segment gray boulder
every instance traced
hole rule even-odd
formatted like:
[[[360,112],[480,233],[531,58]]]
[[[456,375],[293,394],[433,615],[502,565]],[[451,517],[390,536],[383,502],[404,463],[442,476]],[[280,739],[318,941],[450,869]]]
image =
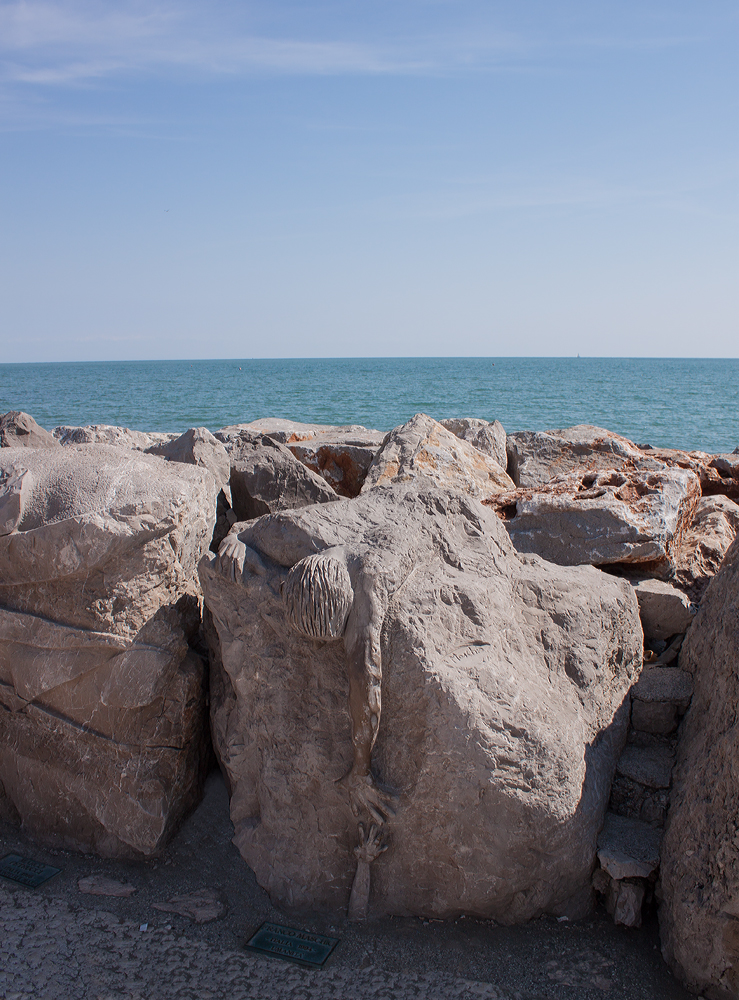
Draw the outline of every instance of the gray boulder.
[[[667,824],[662,846],[660,927],[664,957],[675,973],[694,991],[713,998],[739,996],[739,835],[736,828],[739,811],[739,619],[739,540],[734,540],[721,568],[709,585],[700,610],[687,635],[680,656],[681,667],[693,675],[694,695],[680,732]]]
[[[642,624],[646,639],[667,639],[679,633],[685,633],[692,622],[696,610],[685,593],[664,581],[651,579],[633,581],[639,606]]]
[[[50,448],[57,447],[58,443],[52,435],[38,424],[30,415],[22,411],[8,411],[7,413],[0,415],[0,448]]]
[[[292,910],[323,908],[356,913],[359,882],[371,913],[449,917],[462,912],[513,924],[544,913],[580,917],[591,907],[590,877],[614,769],[626,736],[626,696],[641,664],[642,646],[636,599],[628,583],[588,567],[562,568],[516,553],[497,517],[466,495],[420,481],[372,489],[353,501],[287,511],[234,527],[216,558],[204,558],[199,569],[212,632],[211,709],[214,744],[229,782],[236,845],[277,904]]]
[[[461,439],[465,440],[479,450],[489,454],[504,470],[507,466],[507,452],[506,448],[507,436],[502,424],[497,420],[490,422],[477,418],[451,418],[440,421],[443,426]]]
[[[223,444],[215,438],[206,427],[190,428],[175,440],[152,445],[145,449],[148,454],[157,455],[169,461],[199,466],[208,470],[213,476],[220,490],[228,486],[230,475],[230,463],[229,456]]]
[[[562,477],[538,487],[500,493],[483,502],[494,508],[502,519],[515,546],[521,552],[535,552],[544,558],[563,565],[591,564],[595,565],[628,564],[657,576],[671,573],[682,535],[690,524],[700,495],[698,479],[692,472],[670,469],[647,473],[629,473],[613,470]]]
[[[739,504],[724,496],[715,495],[701,498],[698,502],[691,524],[683,535],[675,560],[675,583],[696,603],[700,602],[710,581],[719,569],[730,546],[739,531]]]
[[[200,623],[196,566],[212,535],[217,487],[209,472],[103,444],[42,450],[12,449],[0,451],[0,703],[0,812],[20,820],[34,837],[104,855],[149,856],[160,848],[199,797],[208,756],[204,665],[190,649]]]
[[[243,430],[238,437],[231,440],[230,455],[230,482],[233,510],[237,521],[249,520],[269,513],[339,500],[339,497],[323,477],[311,471],[295,458],[286,446],[267,436],[255,436]]]
[[[405,424],[389,432],[368,471],[362,490],[364,492],[382,485],[398,482],[406,482],[422,477],[444,488],[459,489],[471,496],[480,499],[513,487],[513,483],[503,468],[491,457],[457,436],[429,416],[419,413]]]

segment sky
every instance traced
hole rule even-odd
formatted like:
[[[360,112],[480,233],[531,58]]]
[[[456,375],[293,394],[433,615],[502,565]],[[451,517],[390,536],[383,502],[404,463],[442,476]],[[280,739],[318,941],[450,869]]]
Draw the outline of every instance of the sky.
[[[207,1],[0,0],[0,362],[204,358],[402,356],[563,356],[738,357],[739,198],[738,194],[739,10],[734,0],[368,0],[212,0]]]

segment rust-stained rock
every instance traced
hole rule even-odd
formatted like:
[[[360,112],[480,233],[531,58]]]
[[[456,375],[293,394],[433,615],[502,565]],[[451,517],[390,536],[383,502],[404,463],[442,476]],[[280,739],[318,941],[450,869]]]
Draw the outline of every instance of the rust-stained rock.
[[[664,956],[675,973],[693,990],[711,998],[739,996],[739,779],[739,538],[732,543],[721,568],[708,587],[699,612],[688,633],[680,655],[680,666],[693,675],[694,694],[680,731],[667,824],[662,847],[660,924]]]
[[[214,523],[216,484],[209,472],[103,444],[43,450],[9,449],[0,453],[0,508],[5,485],[22,477],[25,486],[13,524],[6,522],[0,550],[0,782],[16,816],[37,837],[79,849],[117,856],[149,856],[161,847],[200,795],[207,752],[204,666],[187,644],[195,637],[200,621],[195,563],[207,548]]]
[[[699,603],[710,581],[719,569],[730,546],[739,531],[739,504],[724,496],[710,496],[699,499],[690,527],[684,534],[675,559],[675,584],[684,590],[693,602]]]
[[[340,431],[318,435],[302,440],[288,440],[287,446],[293,455],[309,469],[321,475],[340,496],[351,498],[358,496],[370,466],[383,442],[384,436],[380,431]]]
[[[420,476],[441,486],[459,489],[471,496],[480,499],[513,487],[513,483],[504,470],[493,458],[458,437],[432,418],[420,412],[405,424],[389,432],[368,471],[362,490],[366,492],[378,486],[398,482],[408,482]]]
[[[591,425],[578,425],[568,428],[543,432],[527,431],[516,432],[507,435],[508,466],[516,485],[524,488],[541,486],[553,479],[573,474],[583,475],[589,473],[609,470],[638,471],[654,471],[664,468],[664,462],[643,451],[632,441],[611,431]]]
[[[37,424],[33,417],[22,411],[8,411],[7,413],[0,415],[0,448],[56,448],[58,444],[53,435]]]
[[[287,511],[234,527],[218,559],[204,558],[200,568],[213,647],[211,695],[213,738],[232,792],[231,809],[237,846],[273,899],[289,909],[346,910],[357,871],[358,822],[370,829],[364,806],[353,816],[351,786],[344,782],[355,755],[349,706],[348,649],[371,657],[374,682],[380,670],[381,707],[371,770],[397,798],[384,826],[388,847],[371,862],[370,912],[448,917],[463,911],[510,923],[547,913],[576,917],[588,911],[597,833],[601,827],[615,765],[625,739],[629,689],[641,665],[642,637],[635,594],[627,582],[588,567],[558,567],[516,552],[497,518],[472,498],[419,480],[370,489],[355,500]],[[338,586],[296,604],[291,582],[323,555]],[[236,541],[245,546],[242,569],[226,560]],[[354,645],[368,621],[374,622],[374,643]],[[296,623],[295,607],[316,624]]]
[[[560,477],[541,486],[499,493],[484,501],[502,518],[513,542],[520,552],[534,552],[551,561],[564,565],[590,564],[599,565],[624,564],[640,567],[651,575],[667,574],[671,571],[682,536],[691,522],[700,493],[697,477],[693,473],[680,470],[663,469],[655,472],[629,472],[612,470]]]
[[[644,451],[645,455],[670,467],[687,469],[694,472],[700,480],[702,495],[707,496],[723,495],[735,500],[739,500],[739,459],[734,455],[714,455],[698,451],[686,452],[674,449],[651,448]]]

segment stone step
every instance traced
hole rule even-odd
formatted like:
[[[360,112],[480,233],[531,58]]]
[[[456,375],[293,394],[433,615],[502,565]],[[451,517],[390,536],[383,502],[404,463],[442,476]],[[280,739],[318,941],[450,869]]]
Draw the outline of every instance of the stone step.
[[[675,759],[674,754],[668,747],[644,747],[632,745],[627,745],[622,753],[617,765],[617,774],[623,777],[652,789],[669,789],[672,771]]]
[[[659,867],[659,855],[662,831],[640,821],[607,812],[604,825],[597,839],[597,855],[602,868],[614,879],[619,879],[640,877],[647,878]]]
[[[677,706],[684,711],[689,705],[693,691],[693,683],[691,674],[677,667],[657,666],[645,666],[637,682],[631,689],[632,698],[645,702],[666,702]]]

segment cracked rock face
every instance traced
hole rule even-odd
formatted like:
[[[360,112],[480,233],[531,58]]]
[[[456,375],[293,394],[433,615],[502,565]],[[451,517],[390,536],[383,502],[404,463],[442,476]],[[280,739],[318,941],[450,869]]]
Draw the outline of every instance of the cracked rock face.
[[[41,839],[107,855],[149,855],[159,848],[199,796],[206,752],[204,665],[187,646],[200,624],[195,565],[210,541],[215,514],[216,484],[209,472],[101,444],[32,451],[6,449],[0,456],[0,602],[0,807]]]
[[[372,863],[370,913],[449,917],[463,911],[512,924],[545,913],[575,917],[587,913],[591,902],[590,876],[615,766],[625,738],[627,716],[622,707],[641,661],[642,635],[636,599],[629,584],[589,567],[558,567],[516,552],[496,515],[462,493],[419,482],[376,488],[354,500],[283,512],[232,529],[254,553],[241,578],[226,578],[214,557],[201,560],[200,574],[212,622],[212,726],[216,748],[231,787],[235,843],[273,899],[285,908],[346,910],[356,866],[357,823],[367,818],[353,815],[341,780],[353,763],[346,663],[343,640],[302,636],[290,625],[279,583],[299,560],[328,549],[342,552],[355,589],[385,609],[380,636],[382,712],[371,770],[395,796],[395,813],[384,826],[388,848]]]
[[[680,666],[693,675],[694,695],[680,732],[668,818],[662,848],[661,874],[663,901],[659,914],[664,954],[673,971],[693,990],[709,997],[735,998],[739,993],[739,786],[739,727],[736,722],[739,703],[739,540],[735,540],[707,590],[700,610],[687,635],[680,654]]]
[[[591,565],[628,564],[654,575],[667,574],[672,571],[683,536],[690,524],[700,496],[699,481],[691,471],[664,469],[656,472],[627,472],[612,470],[564,476],[540,486],[499,493],[484,501],[501,516],[516,548],[522,552],[532,552],[561,565]]]
[[[479,499],[513,487],[513,482],[494,458],[463,439],[426,414],[418,413],[405,424],[395,428],[386,435],[382,445],[369,468],[361,493],[382,485],[406,482],[422,477],[434,482],[438,487],[457,489]]]

